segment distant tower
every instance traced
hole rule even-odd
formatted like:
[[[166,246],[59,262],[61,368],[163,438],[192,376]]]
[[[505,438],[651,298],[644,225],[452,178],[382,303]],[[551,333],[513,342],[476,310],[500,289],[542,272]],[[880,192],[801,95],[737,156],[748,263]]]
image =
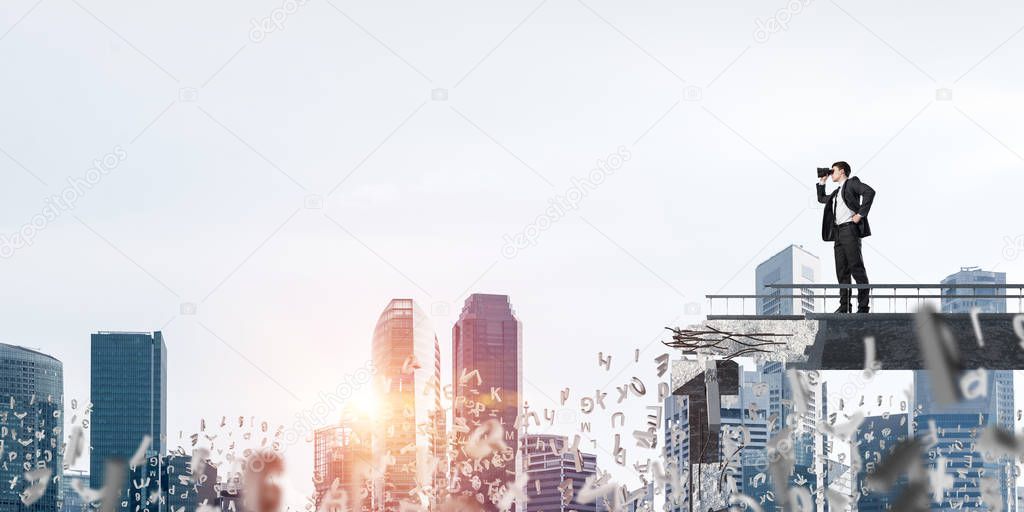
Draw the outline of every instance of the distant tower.
[[[622,509],[625,512],[655,511],[657,507],[654,506],[655,486],[654,482],[650,482],[628,493],[626,501]],[[599,501],[607,501],[607,498],[600,498]]]
[[[193,468],[191,464],[193,455],[172,454],[165,457],[163,466],[165,480],[162,484],[166,492],[167,507],[170,512],[185,511],[194,511],[201,505],[217,506],[218,501],[218,494],[216,488],[218,472],[216,467],[212,465],[208,459],[204,460],[201,468]]]
[[[756,293],[760,295],[800,295],[800,298],[785,298],[777,297],[757,299],[757,314],[762,315],[801,315],[815,312],[814,292],[811,288],[793,289],[784,289],[768,288],[769,284],[817,284],[821,273],[819,258],[798,245],[791,245],[758,265],[755,271]]]
[[[805,382],[806,386],[805,412],[799,413],[790,406],[784,406],[783,421],[792,427],[794,436],[793,451],[795,462],[794,477],[809,482],[803,486],[809,486],[813,493],[818,488],[822,493],[829,485],[827,470],[834,451],[835,443],[831,441],[831,436],[819,431],[818,424],[829,419],[827,383],[820,379],[807,378]],[[783,400],[795,401],[794,391],[788,374],[785,374],[783,384]]]
[[[436,431],[438,411],[442,409],[440,398],[440,352],[439,343],[426,313],[410,299],[393,299],[380,315],[373,335],[372,350],[373,363],[378,372],[378,394],[380,416],[374,429],[374,460],[378,463],[389,453],[395,462],[384,471],[384,476],[375,485],[378,511],[397,512],[402,501],[430,507],[441,492],[439,484],[442,480],[441,468],[445,467],[446,452],[439,450],[446,445],[437,439],[445,433]],[[418,482],[418,476],[427,480]]]
[[[688,400],[687,396],[669,395],[664,399],[664,445],[663,449],[666,471],[676,471],[676,475],[682,475],[690,470],[689,437],[689,421]],[[688,481],[684,479],[670,479],[665,484],[666,512],[684,512],[689,510],[689,496]],[[673,484],[680,481],[681,489]]]
[[[0,510],[7,512],[48,512],[57,510],[63,494],[60,484],[54,484],[53,479],[62,475],[63,409],[63,384],[62,363],[51,356],[23,347],[0,343],[0,430],[5,434],[0,440],[2,456],[0,463]],[[30,507],[22,503],[20,495],[29,485],[23,478],[25,463],[35,470],[41,463],[51,471],[45,493]]]
[[[909,438],[911,426],[911,422],[908,414],[893,414],[881,416],[870,416],[865,418],[856,433],[856,445],[862,464],[857,476],[857,485],[854,490],[857,497],[857,509],[865,511],[879,511],[890,510],[892,505],[896,503],[901,492],[906,487],[907,477],[902,475],[897,483],[887,491],[871,488],[867,481],[869,470],[877,467],[883,460],[887,459],[898,443]]]
[[[1015,432],[1013,371],[1005,370],[987,371],[987,386],[983,396],[947,405],[940,405],[934,398],[928,370],[914,370],[914,380],[915,424],[917,437],[932,435],[930,424],[934,422],[936,429],[935,438],[937,445],[933,448],[945,457],[951,468],[970,467],[975,470],[974,475],[959,476],[951,469],[954,479],[953,492],[946,494],[943,503],[932,503],[932,510],[950,511],[956,509],[954,502],[970,496],[973,502],[980,495],[981,483],[977,476],[983,469],[985,477],[994,477],[999,484],[1005,511],[1014,506],[1013,493],[1016,478],[1013,474],[1013,458],[1000,458],[993,462],[987,461],[980,457],[974,445],[975,441],[968,433],[981,430],[989,426],[997,426],[1009,432]]]
[[[596,502],[584,504],[578,502],[576,498],[586,479],[597,474],[596,455],[572,449],[566,436],[554,435],[526,435],[524,439],[525,460],[524,467],[529,477],[528,498],[525,508],[525,512],[596,512]],[[565,485],[565,495],[571,495],[572,499],[564,500],[561,485]],[[536,491],[538,485],[534,481],[539,481],[539,492]]]
[[[88,473],[82,470],[76,470],[70,469],[63,472],[61,483],[61,488],[63,495],[63,504],[59,512],[83,512],[86,508],[86,504],[74,489],[76,484],[74,482],[79,482],[84,487],[89,487],[89,477]]]
[[[166,439],[167,375],[167,349],[160,331],[150,333],[128,332],[101,332],[91,335],[91,397],[92,407],[90,433],[91,444],[90,469],[91,488],[103,488],[106,460],[117,458],[128,461],[136,451],[145,436],[150,436],[151,442],[146,453],[147,461],[143,470],[155,477],[155,483],[160,481],[161,467],[151,468],[148,463],[155,455],[159,465],[159,456],[163,456]],[[149,496],[146,489],[130,492],[128,488],[130,482],[126,482],[124,497],[134,504],[136,494]]]
[[[740,371],[740,383],[737,395],[722,398],[721,413],[722,435],[720,445],[721,449],[727,436],[743,447],[738,455],[740,464],[741,473],[738,484],[740,492],[757,499],[770,490],[768,484],[755,485],[755,476],[767,465],[766,446],[770,436],[769,421],[773,396],[770,392],[771,376],[759,368],[759,371]],[[733,460],[738,454],[728,453],[722,453],[723,461],[727,458]],[[743,438],[749,434],[749,442],[745,443]],[[775,400],[781,402],[781,395]]]
[[[785,393],[784,388],[787,377],[786,373],[785,363],[777,361],[765,361],[758,364],[757,371],[761,374],[760,379],[767,384],[769,397],[768,402],[769,434],[774,435],[781,431],[786,421],[785,407],[783,407],[782,400]]]
[[[339,489],[345,492],[346,500],[344,509],[353,512],[369,512],[372,508],[372,483],[368,479],[371,473],[372,463],[372,447],[368,429],[369,424],[348,416],[338,425],[333,425],[317,429],[314,434],[314,483],[316,491],[316,509],[320,510],[326,492],[332,488],[333,483],[337,480]]]
[[[989,288],[973,289],[969,288],[950,288],[942,290],[941,308],[943,313],[968,313],[974,306],[984,313],[1006,313],[1006,298],[957,298],[956,295],[1006,295],[1006,288],[1000,288],[995,289]],[[1006,273],[981,270],[979,267],[962,267],[960,271],[944,278],[940,284],[982,284],[991,285],[1006,284]]]
[[[497,510],[496,499],[502,487],[514,481],[518,472],[518,434],[515,425],[521,405],[522,379],[522,331],[507,295],[473,294],[467,298],[459,318],[453,328],[453,431],[458,455],[453,462],[451,487],[454,493],[473,496],[481,495],[484,511],[491,512]],[[488,420],[496,420],[504,426],[504,441],[511,451],[509,462],[501,462],[501,467],[480,467],[462,453],[463,444],[468,434]],[[472,490],[469,480],[473,476],[478,477],[483,484],[479,490]],[[472,376],[478,371],[479,378]],[[502,460],[501,456],[490,459]]]

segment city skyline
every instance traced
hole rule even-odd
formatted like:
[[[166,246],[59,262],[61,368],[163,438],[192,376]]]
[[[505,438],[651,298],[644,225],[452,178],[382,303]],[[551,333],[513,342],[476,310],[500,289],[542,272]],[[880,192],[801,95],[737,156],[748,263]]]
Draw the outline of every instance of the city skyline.
[[[667,328],[698,329],[709,324],[739,333],[768,332],[789,350],[770,370],[737,355],[738,379],[757,388],[713,404],[716,385],[707,383],[674,419],[705,409],[713,418],[693,423],[726,444],[768,430],[767,444],[786,429],[787,363],[806,357],[843,371],[822,371],[811,389],[837,420],[907,413],[921,350],[912,342],[912,316],[884,316],[904,300],[874,303],[868,319],[813,316],[830,314],[836,305],[810,304],[823,290],[798,287],[793,312],[814,309],[814,315],[792,319],[709,320],[722,300],[705,296],[759,293],[757,265],[794,245],[820,258],[818,281],[833,284],[833,244],[823,241],[814,169],[849,161],[853,175],[877,190],[863,255],[872,284],[937,285],[963,267],[982,269],[994,282],[1024,278],[1024,231],[1012,210],[1024,188],[1024,3],[1002,0],[967,5],[950,1],[616,2],[612,0],[485,2],[7,0],[0,5],[0,341],[29,348],[61,361],[63,437],[89,443],[70,467],[89,471],[96,489],[103,456],[137,459],[135,501],[200,447],[215,461],[233,454],[218,477],[241,483],[245,454],[277,449],[284,454],[284,489],[289,504],[305,508],[318,483],[316,431],[345,421],[343,413],[385,409],[400,434],[411,417],[411,436],[396,436],[390,450],[416,478],[385,479],[385,485],[422,503],[451,483],[458,457],[440,443],[464,432],[451,421],[460,379],[452,336],[470,296],[509,296],[519,341],[514,385],[501,383],[501,397],[526,412],[529,435],[579,435],[582,448],[631,495],[646,492],[641,469],[665,448],[666,392],[663,385],[681,349],[665,347]],[[382,311],[392,299],[409,300],[432,326],[417,340],[419,355],[381,367],[404,392],[415,387],[410,414],[378,399],[373,335]],[[160,333],[159,406],[114,405],[92,396],[122,399],[147,387],[129,378],[139,369],[117,362],[92,371],[92,335],[100,332]],[[1024,361],[1009,313],[939,315],[950,322],[965,361],[994,372]],[[818,484],[814,498],[831,507],[830,496],[853,492],[851,456],[859,452],[811,432],[825,406],[807,415],[796,440],[804,450],[793,480]],[[731,468],[737,484],[755,494],[776,482],[742,465],[758,465],[761,448],[743,450]],[[5,454],[39,411],[8,413]],[[753,299],[726,305],[729,315],[752,313]],[[1001,304],[945,297],[950,308]],[[1024,399],[1024,379],[1013,378],[1013,409]],[[875,349],[880,372],[859,363]],[[472,492],[486,501],[495,496],[483,482]],[[1005,300],[1006,310],[1024,312],[1024,301]],[[509,414],[493,417],[508,432]]]
[[[722,404],[723,431],[729,429],[731,425],[746,425],[742,422],[733,424],[729,418],[749,418],[748,414],[756,415],[750,419],[762,421],[767,421],[766,414],[774,407],[771,400],[765,400],[770,396],[775,396],[774,400],[781,398],[774,388],[774,384],[767,384],[764,390],[756,390],[754,386],[766,382],[763,375],[768,375],[773,372],[767,368],[756,372],[746,371],[742,372],[740,392],[737,396],[737,402],[729,402],[735,405]],[[991,396],[999,396],[1002,404],[999,408],[999,416],[998,425],[1012,429],[1014,425],[1012,417],[1014,397],[1012,377],[1006,379],[1003,385],[998,378],[989,381],[990,388],[987,393]],[[387,326],[392,318],[409,320],[409,326],[396,326],[400,330],[409,330],[414,325],[413,316],[417,309],[412,302],[404,299],[394,299],[385,310],[378,325]],[[150,345],[155,341],[162,345],[162,337],[159,332],[155,333],[143,333],[102,332],[92,335],[99,339],[114,337],[131,342],[135,337]],[[504,305],[504,312],[499,308],[499,314],[509,315],[506,319],[511,319],[515,328],[513,333],[518,333],[520,321],[511,315],[511,310],[508,306],[508,298],[504,296],[476,294],[467,299],[467,311],[472,311],[473,297],[478,301],[489,298],[499,298],[500,302],[494,305]],[[433,331],[428,327],[420,325],[422,332],[430,334],[433,343],[427,345],[428,349],[427,353],[435,357],[434,365],[427,370],[437,370],[444,364],[438,360],[437,339],[432,335]],[[391,339],[389,332],[395,327],[383,327],[378,330],[379,335],[374,338]],[[807,428],[809,434],[814,432],[814,419],[808,421],[802,420],[797,423],[802,428]],[[919,391],[914,393],[913,397],[923,403],[927,403],[931,401],[926,393]],[[750,403],[745,403],[745,397],[755,397],[754,401],[759,404],[753,410]],[[819,460],[815,457],[816,464],[834,464],[839,461],[825,460]],[[822,417],[828,414],[827,410],[812,413],[814,417]],[[411,363],[407,354],[401,366],[408,367]],[[844,485],[850,488],[844,492],[849,492],[853,490],[852,484],[848,482]],[[745,409],[732,408],[739,404],[744,404]],[[973,413],[964,415],[969,421],[973,421],[970,417]],[[1008,374],[1010,372],[995,372],[995,375]],[[479,310],[476,314],[480,314],[487,310]],[[755,446],[758,440],[755,430]],[[745,474],[744,478],[750,478],[751,474]],[[814,473],[822,471],[820,466]],[[513,339],[518,338],[517,334],[513,334]],[[822,441],[815,441],[819,446]],[[758,373],[765,370],[769,373]],[[438,389],[433,386],[427,389]],[[929,415],[934,413],[925,410]],[[412,342],[409,347],[416,346]],[[814,402],[812,394],[811,405]],[[452,369],[457,368],[453,363]],[[1005,499],[1012,499],[1011,495]],[[498,316],[499,321],[503,316]],[[389,314],[389,310],[395,313]],[[458,329],[452,331],[457,333]],[[412,338],[406,340],[411,342]]]

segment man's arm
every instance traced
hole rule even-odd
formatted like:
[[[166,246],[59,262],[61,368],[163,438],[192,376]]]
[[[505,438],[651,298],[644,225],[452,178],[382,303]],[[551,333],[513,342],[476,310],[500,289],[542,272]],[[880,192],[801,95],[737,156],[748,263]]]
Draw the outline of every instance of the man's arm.
[[[824,178],[816,186],[817,191],[818,203],[824,204],[828,202],[828,197],[825,193]]]
[[[866,184],[857,180],[857,189],[853,191],[862,197],[861,204],[859,209],[856,213],[862,217],[866,217],[868,214],[875,196],[875,190]]]

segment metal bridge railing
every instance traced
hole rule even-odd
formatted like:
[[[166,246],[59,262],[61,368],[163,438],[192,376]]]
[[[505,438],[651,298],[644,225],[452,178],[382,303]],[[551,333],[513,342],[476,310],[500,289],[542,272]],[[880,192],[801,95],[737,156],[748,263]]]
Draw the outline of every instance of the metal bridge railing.
[[[866,288],[871,289],[871,313],[913,313],[922,303],[932,302],[940,312],[942,299],[955,301],[957,312],[967,313],[970,307],[979,301],[983,312],[1024,313],[1024,284],[875,284],[819,284],[815,283],[785,284],[776,283],[766,286],[779,292],[763,294],[722,294],[704,295],[708,302],[707,316],[756,316],[803,315],[808,308],[816,313],[830,313],[838,306],[840,289],[851,289],[851,302],[856,310],[857,289]],[[804,308],[803,301],[808,301],[812,307]],[[789,307],[781,302],[788,301]]]

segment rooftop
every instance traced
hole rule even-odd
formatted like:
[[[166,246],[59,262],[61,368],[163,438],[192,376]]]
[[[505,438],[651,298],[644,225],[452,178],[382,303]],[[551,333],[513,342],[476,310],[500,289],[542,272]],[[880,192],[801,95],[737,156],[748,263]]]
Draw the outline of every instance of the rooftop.
[[[37,349],[31,348],[5,343],[0,342],[0,346],[2,346],[20,350],[37,355],[48,358],[52,360],[62,364],[60,360],[51,355],[44,353]]]

